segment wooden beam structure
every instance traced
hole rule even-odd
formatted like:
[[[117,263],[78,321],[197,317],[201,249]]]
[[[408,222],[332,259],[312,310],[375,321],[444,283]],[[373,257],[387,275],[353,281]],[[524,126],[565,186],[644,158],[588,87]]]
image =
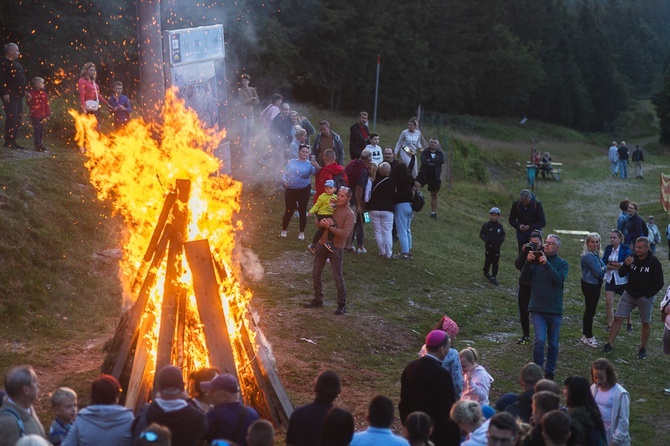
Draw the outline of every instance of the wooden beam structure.
[[[182,273],[182,254],[186,259],[191,273],[198,314],[206,346],[209,364],[224,372],[237,376],[245,403],[252,406],[265,418],[273,421],[276,426],[287,426],[293,407],[275,371],[269,348],[249,307],[237,301],[237,294],[229,296],[222,294],[221,284],[228,279],[226,268],[221,258],[210,248],[208,240],[185,241],[187,224],[190,181],[177,179],[176,190],[168,194],[144,259],[151,262],[138,293],[138,299],[127,315],[121,319],[113,344],[118,351],[112,353],[114,360],[110,367],[112,374],[118,378],[129,375],[125,397],[125,406],[137,410],[150,400],[156,372],[164,365],[175,364],[187,373],[192,371],[193,362],[186,358],[187,289],[179,284]],[[162,300],[158,302],[155,310],[149,300],[150,291],[155,285],[158,271],[164,263],[166,269]],[[134,345],[135,349],[131,366],[128,359]],[[158,324],[158,339],[151,339]],[[225,314],[227,308],[233,309],[229,315]],[[130,366],[130,372],[123,373]]]

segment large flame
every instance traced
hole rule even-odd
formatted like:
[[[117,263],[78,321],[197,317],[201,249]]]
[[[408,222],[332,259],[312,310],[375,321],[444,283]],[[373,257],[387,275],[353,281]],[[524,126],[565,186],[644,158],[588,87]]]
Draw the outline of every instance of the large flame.
[[[162,125],[149,124],[140,118],[130,121],[126,127],[110,135],[99,133],[96,129],[96,118],[70,110],[77,128],[76,142],[84,148],[87,159],[85,163],[90,172],[90,181],[96,187],[100,200],[111,200],[117,213],[123,217],[126,230],[121,267],[127,298],[132,299],[130,285],[144,265],[143,258],[161,211],[167,192],[174,188],[176,179],[191,180],[187,237],[185,241],[207,238],[214,255],[223,265],[227,273],[221,281],[222,306],[228,327],[228,334],[233,344],[247,318],[241,317],[251,296],[249,292],[242,291],[232,267],[232,252],[235,244],[234,232],[242,227],[232,219],[240,207],[241,183],[219,173],[220,161],[211,154],[225,136],[225,130],[204,129],[195,112],[187,108],[172,89],[167,94],[162,113]],[[182,255],[183,276],[179,279],[188,293],[187,329],[184,358],[186,368],[192,370],[210,365],[196,306],[188,264]],[[156,284],[151,290],[147,309],[160,321],[162,292],[165,281],[165,267],[158,269]],[[154,361],[159,330],[157,322],[149,336],[152,345],[150,361]]]

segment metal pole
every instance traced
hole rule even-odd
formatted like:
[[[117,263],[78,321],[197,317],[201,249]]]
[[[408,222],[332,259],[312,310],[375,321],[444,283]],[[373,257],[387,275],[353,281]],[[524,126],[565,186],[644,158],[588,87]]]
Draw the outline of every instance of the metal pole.
[[[373,131],[376,131],[377,109],[378,99],[379,84],[380,70],[380,63],[381,57],[379,54],[377,57],[376,85],[375,90],[375,95],[373,119]]]

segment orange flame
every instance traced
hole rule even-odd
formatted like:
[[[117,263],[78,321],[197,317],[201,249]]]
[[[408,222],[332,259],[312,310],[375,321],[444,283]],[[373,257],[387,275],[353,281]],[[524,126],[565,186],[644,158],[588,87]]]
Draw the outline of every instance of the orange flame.
[[[231,344],[235,345],[242,324],[247,324],[246,308],[252,294],[243,290],[236,279],[231,257],[235,244],[234,235],[243,225],[233,217],[240,208],[241,183],[227,176],[218,175],[220,161],[211,154],[225,136],[226,132],[203,128],[195,112],[187,108],[177,96],[175,90],[169,90],[161,113],[162,125],[149,124],[140,118],[132,120],[122,129],[110,135],[101,134],[96,129],[96,119],[91,115],[83,115],[74,110],[68,111],[75,120],[77,133],[75,138],[80,147],[85,147],[87,159],[85,163],[90,172],[90,181],[96,187],[99,199],[112,201],[116,212],[122,216],[126,230],[121,271],[128,301],[133,301],[129,288],[134,277],[143,266],[143,257],[157,221],[168,189],[173,189],[177,179],[191,180],[187,240],[208,239],[213,254],[224,266],[228,277],[221,279],[220,290],[223,312],[226,318]],[[179,281],[188,292],[187,331],[184,351],[189,370],[210,366],[199,317],[188,264],[182,255],[182,276]],[[165,282],[165,271],[162,267],[157,273],[156,285],[151,290],[147,309],[158,321],[149,335],[152,346],[150,362],[155,362],[155,352],[158,338],[163,286]],[[236,357],[236,364],[243,363]]]

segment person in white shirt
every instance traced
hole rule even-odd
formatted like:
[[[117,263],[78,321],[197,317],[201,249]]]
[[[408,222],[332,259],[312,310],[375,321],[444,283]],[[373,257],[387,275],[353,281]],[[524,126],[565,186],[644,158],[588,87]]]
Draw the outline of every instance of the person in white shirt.
[[[370,144],[364,148],[371,151],[372,155],[372,163],[377,165],[381,164],[384,160],[382,150],[383,149],[379,146],[380,138],[379,134],[375,133],[370,133]]]

